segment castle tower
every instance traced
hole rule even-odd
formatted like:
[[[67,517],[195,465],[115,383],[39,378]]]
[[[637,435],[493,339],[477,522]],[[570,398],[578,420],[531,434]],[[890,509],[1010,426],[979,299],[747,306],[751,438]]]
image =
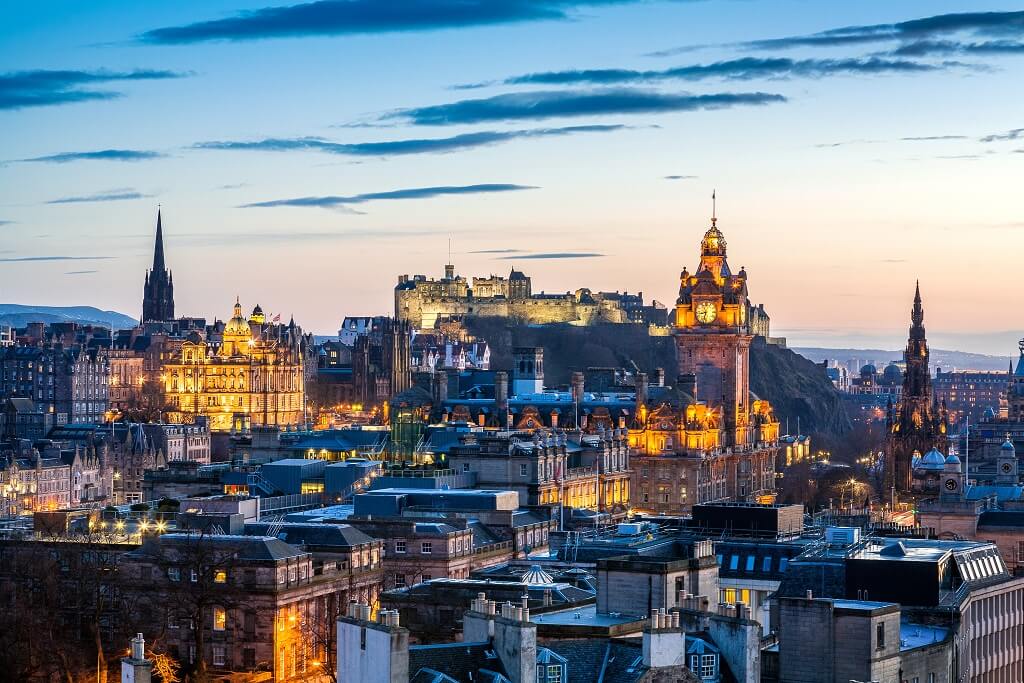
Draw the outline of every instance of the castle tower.
[[[747,295],[746,272],[742,277],[732,274],[727,261],[727,245],[724,235],[717,226],[717,219],[713,217],[711,226],[705,233],[701,243],[700,261],[696,273],[691,275],[685,268],[680,276],[680,294],[676,305],[673,330],[677,348],[677,376],[687,375],[696,377],[696,391],[708,405],[721,410],[726,447],[750,443],[749,416],[750,403],[748,358],[752,337],[746,330]]]
[[[902,492],[910,491],[912,487],[912,460],[914,452],[925,453],[935,449],[945,454],[948,448],[947,423],[946,411],[934,402],[929,367],[929,353],[924,325],[924,312],[918,283],[916,287],[907,344],[904,356],[906,367],[904,374],[902,395],[898,404],[890,413],[887,420],[889,433],[887,446],[886,469],[886,485]]]
[[[172,273],[166,268],[163,242],[161,212],[158,208],[158,216],[156,230],[153,264],[151,269],[146,273],[144,290],[142,323],[170,321],[174,319],[173,281]]]

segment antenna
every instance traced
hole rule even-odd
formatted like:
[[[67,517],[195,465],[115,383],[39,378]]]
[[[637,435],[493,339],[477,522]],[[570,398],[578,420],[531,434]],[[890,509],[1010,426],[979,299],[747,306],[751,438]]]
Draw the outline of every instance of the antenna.
[[[712,222],[713,226],[715,225],[717,220],[716,201],[716,191],[717,190],[713,189],[712,198],[713,209],[712,214]]]

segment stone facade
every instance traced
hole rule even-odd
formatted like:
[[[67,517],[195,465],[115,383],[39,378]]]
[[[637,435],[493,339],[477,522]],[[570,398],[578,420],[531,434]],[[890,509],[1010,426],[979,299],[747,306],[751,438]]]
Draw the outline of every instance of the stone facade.
[[[700,260],[695,276],[683,269],[671,332],[676,340],[678,371],[675,391],[656,402],[649,399],[646,375],[637,375],[636,411],[628,434],[634,455],[632,488],[636,507],[666,513],[686,512],[693,504],[714,501],[743,501],[770,502],[774,499],[776,458],[779,450],[779,424],[769,403],[751,394],[749,387],[749,349],[755,334],[766,331],[766,315],[753,327],[748,296],[746,271],[732,272],[727,261],[727,244],[714,219],[701,242]]]
[[[563,294],[533,293],[531,279],[513,268],[508,278],[497,276],[467,279],[456,275],[454,265],[445,265],[445,276],[438,280],[420,275],[400,275],[395,290],[395,318],[411,322],[414,329],[432,329],[439,320],[456,316],[499,317],[525,324],[567,323],[585,325],[608,323],[646,322],[642,294],[594,292],[585,288]]]

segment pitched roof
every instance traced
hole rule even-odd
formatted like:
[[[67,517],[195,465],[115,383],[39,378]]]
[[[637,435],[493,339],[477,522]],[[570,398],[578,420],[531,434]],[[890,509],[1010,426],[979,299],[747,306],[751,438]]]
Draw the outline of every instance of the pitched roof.
[[[489,643],[451,643],[438,645],[409,646],[409,672],[418,672],[427,669],[437,672],[443,672],[449,679],[465,683],[480,680],[480,670],[485,670],[505,674],[504,667]],[[445,681],[445,678],[417,678],[413,676],[410,681],[422,682]]]

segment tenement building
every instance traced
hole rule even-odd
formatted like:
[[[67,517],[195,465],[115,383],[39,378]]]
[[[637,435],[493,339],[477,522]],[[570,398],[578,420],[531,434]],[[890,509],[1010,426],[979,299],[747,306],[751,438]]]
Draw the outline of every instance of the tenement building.
[[[564,323],[587,325],[599,323],[662,323],[657,314],[658,309],[664,317],[664,308],[655,302],[650,306],[644,307],[642,293],[596,292],[583,288],[561,294],[534,293],[531,278],[513,268],[508,277],[494,276],[468,279],[455,273],[455,265],[447,264],[443,279],[434,279],[419,275],[400,275],[395,290],[395,318],[410,322],[414,329],[432,329],[439,318],[455,316],[500,317],[527,324]]]
[[[658,403],[648,397],[646,376],[637,384],[636,409],[629,436],[633,452],[633,501],[638,508],[663,512],[683,512],[694,504],[716,501],[743,501],[770,502],[774,499],[776,455],[779,447],[779,424],[769,403],[756,397],[749,389],[749,350],[756,331],[752,329],[745,269],[733,274],[727,261],[727,243],[714,218],[702,240],[700,259],[695,275],[683,269],[672,329],[677,348],[678,378],[675,392],[659,393]]]
[[[934,449],[943,454],[948,451],[948,417],[945,405],[938,403],[932,390],[929,368],[929,350],[923,323],[924,315],[919,285],[916,289],[911,315],[912,323],[904,356],[906,368],[903,377],[903,387],[898,404],[894,405],[890,401],[887,412],[887,425],[888,431],[885,462],[887,487],[900,492],[909,492],[913,490],[913,468],[915,455],[920,457]]]

